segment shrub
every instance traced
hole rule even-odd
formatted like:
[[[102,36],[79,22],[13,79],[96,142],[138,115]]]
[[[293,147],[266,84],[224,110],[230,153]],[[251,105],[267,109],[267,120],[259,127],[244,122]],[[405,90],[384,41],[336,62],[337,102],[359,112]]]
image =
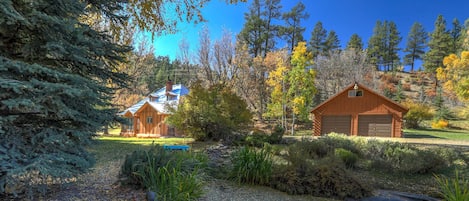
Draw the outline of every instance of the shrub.
[[[230,173],[230,178],[234,179],[237,183],[258,184],[266,184],[268,183],[272,173],[272,157],[268,150],[264,149],[257,151],[252,148],[244,147],[233,153],[231,161],[232,161],[233,167]]]
[[[137,150],[126,156],[124,163],[123,163],[119,177],[123,184],[134,186],[138,188],[142,188],[157,192],[158,200],[194,200],[200,197],[203,192],[202,185],[200,177],[207,164],[207,157],[196,153],[188,152],[173,152],[165,150],[160,146],[153,145],[148,151],[142,150]]]
[[[269,137],[269,143],[274,144],[279,144],[282,140],[285,130],[282,126],[277,124],[274,128],[274,129]]]
[[[252,132],[252,134],[246,136],[244,140],[245,144],[245,145],[250,146],[262,148],[264,145],[264,144],[269,142],[269,136],[262,131],[258,130],[256,130]]]
[[[402,104],[409,109],[409,110],[404,117],[405,121],[405,127],[408,128],[416,128],[420,127],[420,123],[424,120],[427,120],[432,118],[433,114],[432,114],[430,106],[423,104],[419,103],[415,103],[411,101],[407,101]]]
[[[358,158],[357,154],[354,153],[348,150],[342,148],[339,148],[335,149],[335,156],[342,160],[347,168],[351,168],[355,167],[357,160],[358,162]]]
[[[440,193],[444,199],[444,200],[449,201],[456,201],[469,200],[469,181],[466,179],[460,178],[459,175],[458,171],[455,172],[455,177],[454,179],[450,179],[443,176],[439,176],[435,175],[435,179],[438,184],[440,189]]]
[[[445,158],[445,151],[440,152],[432,150],[421,150],[411,145],[388,141],[382,142],[375,140],[369,140],[368,143],[361,144],[361,149],[363,152],[363,157],[371,161],[371,167],[377,169],[383,169],[395,172],[412,174],[413,173],[424,174],[436,172],[450,166],[452,158]]]
[[[319,140],[321,140],[325,142],[325,143],[328,147],[328,152],[334,152],[336,148],[342,148],[346,150],[348,150],[354,153],[359,154],[360,152],[361,151],[357,148],[355,143],[350,139],[352,138],[348,136],[343,134],[332,133],[320,138]]]
[[[432,121],[431,127],[435,129],[443,129],[448,127],[449,123],[448,121],[443,119],[438,119],[440,120],[436,120]]]
[[[276,166],[275,171],[272,177],[271,186],[274,188],[289,194],[306,194],[323,197],[332,197],[341,199],[350,198],[358,199],[370,195],[370,189],[353,177],[344,169],[342,164],[332,158],[325,158],[315,162],[317,164],[308,163],[308,167],[304,168],[297,167],[293,165],[282,165]]]
[[[202,83],[199,81],[192,84],[189,94],[185,97],[183,102],[178,106],[177,111],[171,111],[174,113],[167,118],[168,123],[181,130],[198,140],[212,139],[217,140],[228,138],[232,135],[233,131],[243,129],[251,124],[252,115],[243,99],[238,96],[229,88],[221,84],[215,84],[207,88],[202,86]]]
[[[156,167],[154,162],[155,158],[149,158],[149,163],[143,171],[135,173],[142,178],[144,186],[151,191],[156,192],[158,200],[172,200],[179,201],[192,200],[196,200],[203,195],[203,184],[197,176],[198,172],[197,168],[191,171],[184,170],[182,165],[182,161],[172,162],[168,162],[165,166],[161,167]]]

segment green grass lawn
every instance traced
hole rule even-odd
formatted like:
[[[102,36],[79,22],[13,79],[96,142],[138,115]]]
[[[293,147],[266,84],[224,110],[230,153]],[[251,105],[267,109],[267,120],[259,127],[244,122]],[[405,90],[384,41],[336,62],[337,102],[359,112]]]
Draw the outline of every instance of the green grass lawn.
[[[131,153],[135,150],[142,149],[148,149],[152,143],[163,145],[166,144],[170,145],[179,144],[188,144],[193,142],[193,138],[141,138],[129,137],[107,136],[101,136],[96,138],[95,142],[87,149],[93,154],[94,154],[98,165],[107,163],[115,160],[124,159],[126,155]]]
[[[465,140],[469,141],[469,131],[467,130],[453,129],[431,129],[424,128],[420,129],[406,129],[404,130],[404,134],[405,138],[427,138],[436,139],[455,140]]]

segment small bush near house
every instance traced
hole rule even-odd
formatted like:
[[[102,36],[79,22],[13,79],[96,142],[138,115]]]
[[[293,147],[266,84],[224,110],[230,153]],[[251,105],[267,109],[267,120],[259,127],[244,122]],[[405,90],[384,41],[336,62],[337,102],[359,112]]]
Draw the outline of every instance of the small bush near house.
[[[409,110],[404,117],[405,121],[404,127],[409,128],[416,128],[420,127],[420,123],[424,120],[428,120],[432,118],[433,116],[430,106],[421,103],[417,103],[410,101],[406,101],[401,104],[409,109]]]
[[[241,130],[251,125],[252,114],[249,110],[245,101],[234,93],[230,88],[220,84],[215,84],[205,88],[200,81],[192,84],[189,94],[185,97],[183,101],[178,107],[176,111],[171,111],[174,113],[167,118],[167,122],[177,128],[183,131],[195,139],[201,141],[209,139],[214,140],[225,140],[232,137],[234,131]]]
[[[207,159],[205,156],[196,153],[186,152],[173,152],[165,150],[162,147],[153,145],[148,151],[144,150],[138,150],[126,156],[125,160],[121,168],[120,179],[124,184],[156,192],[158,200],[195,200],[202,196],[203,192],[201,178],[203,171],[206,167]]]
[[[328,146],[328,150],[333,153],[334,152],[336,148],[342,148],[350,151],[359,155],[361,151],[357,148],[356,143],[352,140],[353,138],[343,134],[331,133],[326,136],[320,138],[320,140],[324,141]]]
[[[455,176],[453,179],[435,175],[435,179],[439,186],[441,196],[447,201],[463,201],[469,200],[469,181],[465,179],[462,179],[465,177],[460,177],[458,171],[455,171]]]
[[[269,151],[265,149],[258,151],[253,148],[244,147],[233,153],[231,161],[233,165],[232,169],[230,173],[230,177],[238,183],[257,184],[263,185],[269,183],[272,172],[272,157]]]
[[[440,120],[436,120],[432,121],[431,127],[434,129],[443,129],[448,127],[449,123],[448,121],[443,119],[438,119]]]

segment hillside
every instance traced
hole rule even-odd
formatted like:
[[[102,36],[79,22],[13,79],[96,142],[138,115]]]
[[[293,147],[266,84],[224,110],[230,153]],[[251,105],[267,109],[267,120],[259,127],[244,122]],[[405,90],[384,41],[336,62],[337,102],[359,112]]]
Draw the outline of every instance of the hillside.
[[[399,81],[402,87],[402,92],[404,96],[404,99],[409,99],[415,102],[420,102],[431,103],[436,94],[435,87],[435,81],[429,73],[421,72],[407,73],[409,72],[387,72],[379,71],[376,76],[376,80],[380,83],[377,90],[380,91],[385,95],[387,89],[392,93],[397,93],[398,89]]]

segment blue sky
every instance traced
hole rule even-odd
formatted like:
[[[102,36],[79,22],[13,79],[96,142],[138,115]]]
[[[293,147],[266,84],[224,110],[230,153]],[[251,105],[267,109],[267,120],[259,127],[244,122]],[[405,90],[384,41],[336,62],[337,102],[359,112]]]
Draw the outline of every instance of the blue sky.
[[[356,33],[361,36],[365,45],[372,34],[373,28],[377,20],[386,20],[395,22],[403,39],[401,43],[400,47],[404,49],[406,40],[407,34],[414,22],[418,22],[422,23],[427,32],[433,31],[435,21],[438,15],[442,14],[446,20],[448,28],[451,28],[451,23],[454,18],[458,18],[462,25],[469,16],[469,0],[302,0],[310,17],[301,24],[306,28],[304,35],[305,40],[309,40],[314,25],[319,21],[323,22],[323,26],[327,31],[334,30],[339,37],[342,46],[345,46],[352,34]],[[203,9],[203,14],[207,21],[206,23],[197,25],[189,24],[180,24],[179,29],[180,31],[176,34],[156,37],[153,43],[155,47],[155,55],[168,56],[172,59],[177,58],[179,48],[178,45],[183,37],[189,42],[191,51],[196,51],[198,44],[198,34],[204,25],[208,26],[210,33],[212,39],[219,39],[223,29],[228,30],[235,35],[242,29],[244,22],[244,13],[248,11],[248,7],[251,0],[246,3],[239,3],[235,5],[227,5],[224,0],[211,0]],[[281,3],[283,5],[282,12],[289,11],[299,0],[282,0]]]

